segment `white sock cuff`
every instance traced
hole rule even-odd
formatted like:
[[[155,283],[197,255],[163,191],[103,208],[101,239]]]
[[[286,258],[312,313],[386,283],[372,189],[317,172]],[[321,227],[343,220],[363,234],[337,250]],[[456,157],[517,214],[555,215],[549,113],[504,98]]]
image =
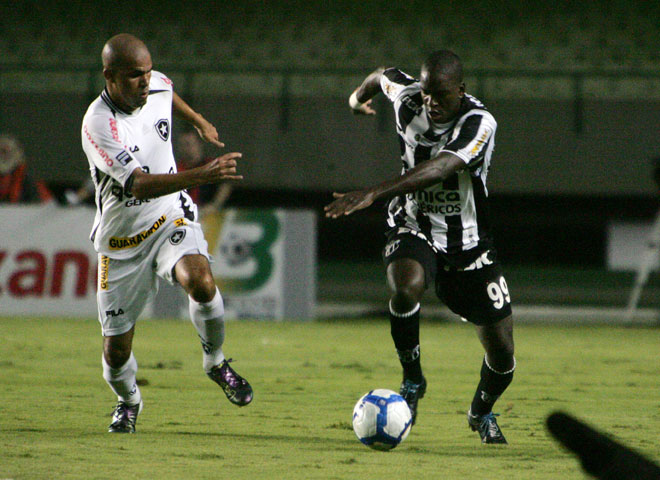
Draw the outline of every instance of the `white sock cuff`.
[[[398,318],[406,318],[410,317],[414,315],[420,310],[421,306],[419,302],[415,305],[411,311],[404,313],[399,313],[395,311],[394,310],[392,306],[392,300],[390,299],[389,303],[389,307],[390,313],[394,316]]]
[[[106,360],[104,354],[102,354],[102,363],[104,372],[106,371],[110,373],[110,371],[115,378],[120,376],[130,369],[137,372],[137,362],[132,351],[128,359],[125,364],[118,368],[114,368],[109,365]]]
[[[489,369],[493,372],[500,375],[505,375],[513,373],[516,367],[516,360],[514,355],[513,359],[513,367],[509,370],[504,372],[500,372],[491,367],[488,362],[487,358],[487,354],[485,354],[484,359],[484,361],[488,369]]]
[[[199,303],[189,296],[189,303],[191,312],[195,311],[195,319],[204,320],[208,320],[218,318],[224,316],[224,302],[218,288],[216,287],[215,297],[209,302],[203,303]]]

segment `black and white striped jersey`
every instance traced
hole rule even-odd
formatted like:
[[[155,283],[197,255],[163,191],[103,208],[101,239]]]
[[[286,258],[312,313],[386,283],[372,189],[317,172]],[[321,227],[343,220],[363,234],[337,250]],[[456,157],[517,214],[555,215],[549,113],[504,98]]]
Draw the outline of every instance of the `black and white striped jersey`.
[[[386,69],[381,77],[381,89],[393,104],[403,166],[402,174],[420,163],[435,157],[442,152],[449,152],[461,158],[466,163],[466,168],[444,181],[422,190],[392,199],[388,207],[388,225],[410,230],[426,239],[439,251],[451,254],[458,253],[489,244],[490,235],[486,209],[487,192],[486,180],[495,141],[496,121],[479,100],[467,94],[463,97],[460,112],[455,120],[446,124],[434,124],[429,117],[423,100],[419,81],[397,69]]]

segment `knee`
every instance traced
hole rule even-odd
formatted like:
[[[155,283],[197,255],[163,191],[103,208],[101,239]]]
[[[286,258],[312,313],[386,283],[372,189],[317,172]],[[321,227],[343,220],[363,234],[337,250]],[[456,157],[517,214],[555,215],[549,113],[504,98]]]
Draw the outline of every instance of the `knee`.
[[[130,357],[131,353],[131,347],[111,345],[106,344],[104,348],[104,357],[107,363],[111,368],[116,369],[120,368],[125,365],[128,361]]]
[[[412,310],[419,302],[424,292],[424,286],[423,282],[412,280],[405,282],[400,282],[394,285],[392,296],[391,298],[392,306],[396,311],[405,312]]]
[[[189,277],[186,285],[183,285],[187,293],[198,303],[206,303],[211,301],[214,297],[216,293],[216,285],[212,275],[208,274],[200,275]]]
[[[515,363],[514,356],[514,349],[513,342],[503,342],[495,346],[493,346],[486,351],[488,365],[497,371],[507,371],[511,369]]]

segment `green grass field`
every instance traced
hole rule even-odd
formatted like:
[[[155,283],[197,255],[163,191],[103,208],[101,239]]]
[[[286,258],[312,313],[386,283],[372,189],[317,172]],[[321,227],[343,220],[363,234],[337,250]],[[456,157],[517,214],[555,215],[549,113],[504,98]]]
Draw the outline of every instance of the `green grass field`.
[[[420,405],[419,421],[406,441],[392,452],[376,452],[359,444],[350,425],[353,405],[362,394],[373,388],[399,389],[400,373],[385,320],[286,322],[232,321],[227,324],[226,354],[235,358],[234,367],[251,381],[256,393],[252,404],[241,409],[231,405],[201,371],[201,352],[194,329],[186,320],[147,320],[139,322],[134,344],[145,407],[139,418],[137,435],[109,435],[106,431],[115,398],[101,377],[101,336],[96,320],[30,319],[0,318],[0,479],[75,479],[337,479],[430,478],[585,479],[576,458],[557,445],[544,428],[545,417],[554,410],[569,412],[655,460],[660,460],[660,329],[639,327],[518,325],[516,332],[518,368],[514,382],[496,406],[509,446],[481,446],[478,436],[467,428],[465,414],[476,384],[482,356],[472,326],[456,323],[422,322],[422,352],[429,388]]]

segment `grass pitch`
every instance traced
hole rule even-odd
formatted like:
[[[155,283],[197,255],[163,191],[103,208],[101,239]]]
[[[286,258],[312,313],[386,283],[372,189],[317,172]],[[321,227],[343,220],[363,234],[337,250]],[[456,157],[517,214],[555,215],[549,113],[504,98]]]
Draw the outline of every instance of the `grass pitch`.
[[[249,379],[255,390],[254,403],[241,409],[231,405],[202,372],[200,347],[194,329],[186,320],[139,321],[134,346],[145,405],[134,435],[113,435],[106,433],[115,398],[101,377],[101,336],[97,320],[29,319],[0,318],[0,478],[5,479],[218,479],[336,479],[429,478],[586,479],[576,459],[549,438],[543,419],[553,410],[565,410],[657,461],[660,457],[660,352],[660,329],[642,328],[517,325],[515,332],[518,366],[514,382],[496,406],[509,446],[481,446],[478,435],[467,428],[465,417],[477,380],[483,353],[470,324],[422,322],[422,353],[429,389],[420,404],[418,422],[405,442],[391,452],[375,452],[359,444],[350,424],[353,405],[361,395],[372,388],[398,389],[400,375],[386,320],[283,322],[234,321],[227,324],[226,354],[235,358],[234,367]]]

